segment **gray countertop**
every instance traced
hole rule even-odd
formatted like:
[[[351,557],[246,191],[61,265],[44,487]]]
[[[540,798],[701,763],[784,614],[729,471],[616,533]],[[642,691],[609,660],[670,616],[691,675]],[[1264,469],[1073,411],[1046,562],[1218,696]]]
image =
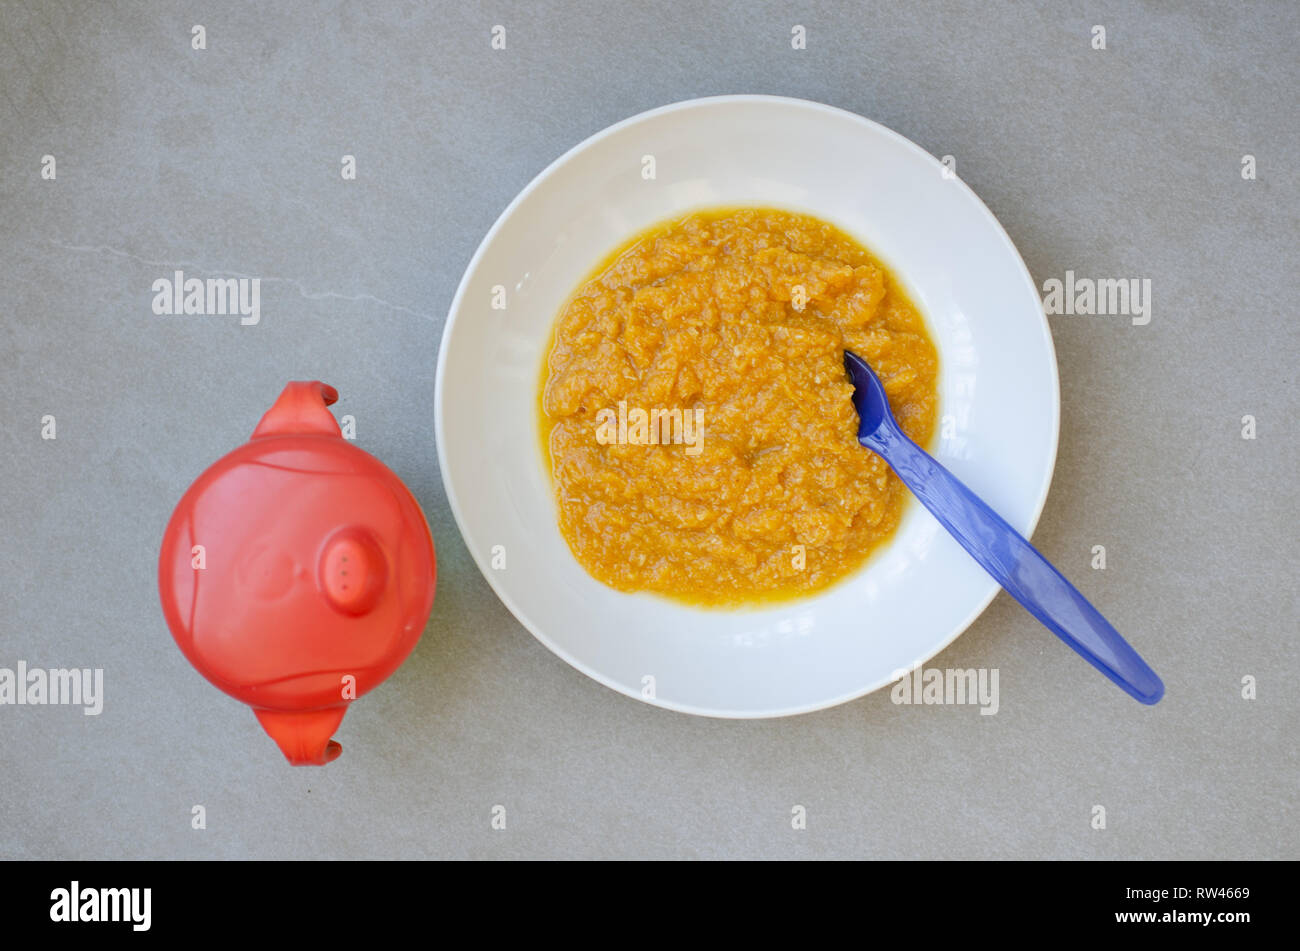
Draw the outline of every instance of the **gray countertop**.
[[[338,4],[325,13],[314,5],[31,4],[2,0],[0,25],[0,666],[103,668],[103,712],[64,706],[0,706],[0,857],[848,857],[1297,858],[1297,447],[1297,321],[1297,4],[1095,4],[1086,16],[1058,4],[671,4]],[[1037,282],[1077,275],[1151,280],[1152,320],[1052,316],[1064,401],[1058,470],[1035,541],[1135,642],[1169,685],[1161,705],[1141,708],[1085,665],[1004,595],[930,666],[1000,669],[1000,710],[894,705],[887,690],[831,710],[784,720],[735,722],[691,718],[638,703],[586,679],[536,642],[494,597],[464,549],[443,494],[432,431],[433,375],[443,320],[463,267],[500,210],[547,163],[581,139],[626,116],[680,99],[742,91],[819,99],[880,121],[956,165],[1015,240]],[[358,421],[358,444],[390,464],[425,506],[439,551],[439,591],[428,630],[404,667],[350,711],[338,733],[344,756],[324,769],[290,769],[246,707],[207,685],[176,649],[159,611],[155,572],[159,539],[172,507],[194,476],[248,435],[287,379],[328,380]],[[154,316],[151,285],[177,268],[197,277],[260,276],[262,321]],[[791,49],[793,25],[806,26],[807,49]],[[341,177],[342,155],[356,156],[356,180]],[[1106,570],[1091,568],[1093,545],[1106,546]],[[206,50],[191,48],[194,23],[205,26]],[[495,24],[506,26],[506,49],[490,48]],[[1106,26],[1106,49],[1093,49],[1093,25]]]

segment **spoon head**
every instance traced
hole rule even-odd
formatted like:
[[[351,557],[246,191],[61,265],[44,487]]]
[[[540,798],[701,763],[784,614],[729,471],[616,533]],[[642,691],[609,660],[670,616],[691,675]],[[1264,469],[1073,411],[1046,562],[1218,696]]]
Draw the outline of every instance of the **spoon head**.
[[[879,379],[863,359],[850,351],[845,350],[845,367],[855,387],[853,402],[859,416],[858,438],[861,442],[873,434],[883,425],[892,423],[892,418],[886,393]]]

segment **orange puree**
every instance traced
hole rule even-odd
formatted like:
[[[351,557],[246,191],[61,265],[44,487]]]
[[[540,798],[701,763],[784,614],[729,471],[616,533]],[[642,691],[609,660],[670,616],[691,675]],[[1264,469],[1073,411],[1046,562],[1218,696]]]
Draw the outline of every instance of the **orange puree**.
[[[596,578],[619,590],[653,592],[694,603],[730,605],[792,596],[821,589],[854,571],[897,526],[908,493],[882,460],[856,442],[857,419],[842,361],[845,348],[864,356],[883,381],[896,417],[909,436],[923,446],[930,442],[936,414],[937,355],[920,315],[889,270],[847,234],[813,217],[763,207],[707,211],[652,228],[621,248],[572,294],[558,317],[544,375],[540,407],[562,532],[577,560]]]

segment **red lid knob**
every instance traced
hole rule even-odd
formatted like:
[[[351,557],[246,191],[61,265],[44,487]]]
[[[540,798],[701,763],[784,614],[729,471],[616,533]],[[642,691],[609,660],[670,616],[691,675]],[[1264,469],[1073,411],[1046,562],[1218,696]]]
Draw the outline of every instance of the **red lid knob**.
[[[338,400],[336,390],[320,382],[291,382],[256,427],[251,441],[218,460],[193,483],[176,507],[164,534],[159,563],[160,594],[166,619],[177,644],[197,669],[219,688],[250,705],[292,764],[324,764],[337,756],[341,747],[330,739],[349,703],[388,677],[413,649],[431,612],[437,566],[431,537],[419,505],[401,480],[378,460],[346,441],[327,406]]]
[[[364,528],[349,526],[338,530],[323,547],[319,567],[320,587],[333,606],[342,613],[357,616],[365,614],[373,608],[380,598],[386,585],[387,569],[384,554],[376,539]]]

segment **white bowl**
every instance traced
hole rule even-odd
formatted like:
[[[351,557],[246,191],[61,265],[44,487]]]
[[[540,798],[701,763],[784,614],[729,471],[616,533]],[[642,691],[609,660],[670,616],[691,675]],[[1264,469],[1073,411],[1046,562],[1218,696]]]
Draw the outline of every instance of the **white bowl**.
[[[995,218],[970,189],[916,144],[860,116],[820,104],[769,96],[727,96],[682,102],[638,115],[596,134],[550,164],[504,210],[471,260],[451,306],[439,355],[435,413],[438,450],[448,500],[472,557],[505,605],[544,645],[583,673],[631,697],[690,714],[763,718],[812,711],[865,695],[939,652],[974,620],[1000,589],[913,499],[895,536],[858,573],[820,594],[776,606],[737,610],[695,608],[651,595],[618,593],[595,580],[574,559],[561,534],[538,434],[537,387],[550,331],[565,298],[609,251],[645,227],[702,207],[749,204],[781,207],[820,216],[855,236],[893,268],[924,315],[940,356],[939,410],[947,430],[938,443],[937,458],[1028,537],[1046,500],[1058,445],[1059,395],[1054,349],[1038,293],[1017,251]],[[494,287],[506,289],[506,309],[493,309]],[[642,178],[643,157],[654,156],[654,180]]]

